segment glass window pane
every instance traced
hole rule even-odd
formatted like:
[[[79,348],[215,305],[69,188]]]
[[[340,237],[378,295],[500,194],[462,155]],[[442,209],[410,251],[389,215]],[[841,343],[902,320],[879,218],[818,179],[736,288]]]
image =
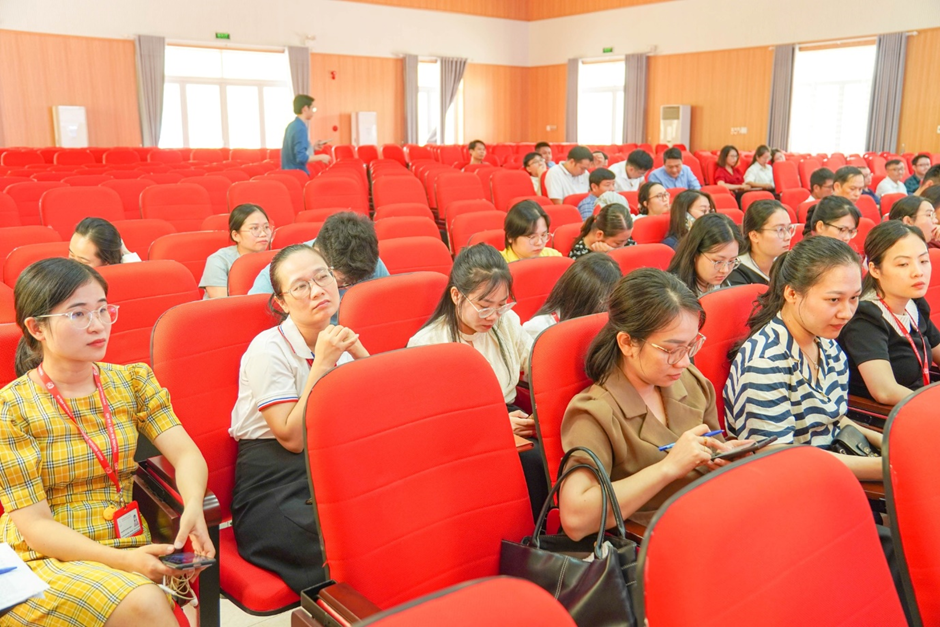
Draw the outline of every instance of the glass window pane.
[[[440,70],[437,62],[428,62],[420,61],[418,64],[418,83],[419,87],[429,87],[435,89],[439,89],[440,77]]]
[[[614,93],[609,91],[601,92],[587,92],[580,95],[578,106],[578,142],[584,144],[610,144],[613,131],[612,127],[613,117]]]
[[[238,86],[228,85],[226,89],[228,124],[228,134],[229,146],[235,148],[256,148],[261,147],[260,112],[259,110],[258,87],[252,86]]]
[[[265,132],[265,146],[269,148],[277,148],[282,146],[285,128],[294,118],[292,111],[292,89],[288,87],[269,87],[263,87]]]
[[[431,128],[429,124],[429,92],[421,89],[418,93],[417,105],[418,129],[418,136],[420,142],[427,138]]]
[[[614,117],[613,122],[613,133],[608,141],[612,144],[620,144],[623,140],[624,106],[624,94],[622,89],[614,92],[615,101],[613,113]]]
[[[218,78],[222,77],[221,51],[217,49],[173,46],[167,46],[165,56],[165,76],[212,78]]]
[[[197,84],[187,84],[186,88],[187,110],[187,124],[189,136],[189,147],[201,147],[216,148],[223,145],[221,114],[220,89],[217,85]]]
[[[625,75],[625,64],[622,60],[617,62],[589,63],[582,63],[579,69],[579,88],[582,89],[623,86]]]
[[[222,50],[222,76],[226,78],[263,80],[268,81],[290,81],[289,63],[286,53],[260,52],[237,50]]]
[[[159,144],[159,148],[177,148],[184,147],[180,85],[176,83],[165,83],[164,88],[164,101]]]

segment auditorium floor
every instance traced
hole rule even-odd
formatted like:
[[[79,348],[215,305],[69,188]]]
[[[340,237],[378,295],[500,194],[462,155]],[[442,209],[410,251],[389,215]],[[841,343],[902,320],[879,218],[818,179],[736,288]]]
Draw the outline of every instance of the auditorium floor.
[[[221,617],[220,624],[224,627],[289,627],[290,623],[290,611],[285,612],[274,616],[261,617],[253,616],[243,612],[227,599],[223,598],[221,601],[220,611]]]

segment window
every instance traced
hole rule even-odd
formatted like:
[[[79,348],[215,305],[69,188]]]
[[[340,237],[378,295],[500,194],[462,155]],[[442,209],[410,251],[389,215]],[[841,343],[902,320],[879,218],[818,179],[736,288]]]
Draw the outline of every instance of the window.
[[[160,147],[199,147],[276,148],[281,146],[285,127],[293,119],[292,104],[293,96],[287,52],[250,51],[178,46],[166,46],[164,101]]]
[[[875,59],[875,45],[857,46],[797,51],[795,59],[790,122],[789,149],[796,152],[817,153],[841,152],[847,154],[864,152]]]
[[[437,135],[440,119],[440,68],[437,59],[430,60],[420,60],[418,64],[418,143],[439,143]]]
[[[579,89],[578,108],[578,142],[585,144],[618,144],[622,142],[623,129],[625,64],[623,60],[617,61],[582,62],[578,74]]]

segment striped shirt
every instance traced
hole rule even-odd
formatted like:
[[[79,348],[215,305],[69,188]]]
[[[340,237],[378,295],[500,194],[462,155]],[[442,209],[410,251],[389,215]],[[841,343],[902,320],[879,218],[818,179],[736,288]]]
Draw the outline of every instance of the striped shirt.
[[[834,340],[817,338],[820,356],[818,380],[813,384],[811,366],[779,315],[746,341],[734,359],[723,393],[727,428],[730,433],[742,439],[776,436],[780,444],[808,444],[819,447],[829,447],[838,430],[838,422],[847,412],[848,368],[846,355]]]

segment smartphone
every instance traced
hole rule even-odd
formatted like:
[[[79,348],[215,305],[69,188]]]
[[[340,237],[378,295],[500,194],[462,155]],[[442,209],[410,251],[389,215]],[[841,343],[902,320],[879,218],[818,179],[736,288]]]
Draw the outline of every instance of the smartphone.
[[[729,451],[712,454],[711,461],[720,460],[733,461],[749,453],[755,452],[763,448],[777,440],[777,436],[773,436],[764,439],[751,441],[748,445],[735,448]]]
[[[170,568],[178,570],[189,570],[215,564],[217,560],[200,556],[194,553],[183,552],[181,553],[176,553],[158,558]]]

